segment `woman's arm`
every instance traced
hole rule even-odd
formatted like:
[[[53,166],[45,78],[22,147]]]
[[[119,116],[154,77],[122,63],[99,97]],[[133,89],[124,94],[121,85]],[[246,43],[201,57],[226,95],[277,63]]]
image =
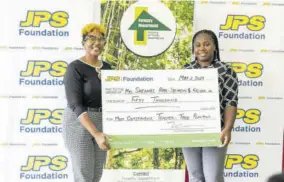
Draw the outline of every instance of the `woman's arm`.
[[[228,68],[227,73],[226,71],[226,76],[223,89],[222,94],[224,98],[224,104],[225,108],[224,113],[224,127],[221,134],[221,142],[222,140],[224,146],[226,146],[230,143],[231,139],[231,132],[233,128],[236,117],[237,112],[238,96],[238,79],[236,74],[233,70],[232,68]]]
[[[80,122],[89,132],[96,140],[98,144],[101,149],[106,150],[109,148],[108,144],[105,138],[107,137],[106,135],[99,131],[89,118],[87,113],[87,109],[83,105],[83,81],[82,81],[80,72],[76,69],[76,63],[72,63],[68,65],[64,78],[65,91],[68,104],[68,105],[74,113],[75,112]]]

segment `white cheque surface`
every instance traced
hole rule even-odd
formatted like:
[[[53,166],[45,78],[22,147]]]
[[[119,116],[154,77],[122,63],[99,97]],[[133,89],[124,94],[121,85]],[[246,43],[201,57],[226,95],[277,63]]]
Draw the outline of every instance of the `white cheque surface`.
[[[137,145],[137,147],[168,147],[168,145],[179,146],[196,146],[199,140],[200,146],[207,145],[217,145],[219,142],[219,135],[221,130],[220,121],[219,91],[218,88],[218,74],[216,69],[198,69],[194,70],[136,70],[130,71],[108,70],[102,71],[102,94],[103,116],[103,128],[104,132],[113,137],[112,147],[133,147]]]

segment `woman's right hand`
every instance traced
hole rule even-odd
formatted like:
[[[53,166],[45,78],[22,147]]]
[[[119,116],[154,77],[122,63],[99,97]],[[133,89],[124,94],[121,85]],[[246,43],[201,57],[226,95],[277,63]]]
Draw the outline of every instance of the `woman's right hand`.
[[[97,131],[94,137],[100,149],[104,150],[105,151],[109,150],[110,148],[109,144],[107,140],[107,138],[109,138],[106,134],[98,131],[98,133]]]

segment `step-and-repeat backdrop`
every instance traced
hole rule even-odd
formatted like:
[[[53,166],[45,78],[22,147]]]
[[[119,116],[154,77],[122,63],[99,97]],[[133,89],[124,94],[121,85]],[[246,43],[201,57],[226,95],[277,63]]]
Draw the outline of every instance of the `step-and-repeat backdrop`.
[[[203,29],[213,30],[219,38],[221,59],[231,65],[239,77],[240,102],[232,139],[224,165],[226,181],[231,182],[247,181],[254,182],[264,181],[269,175],[281,171],[282,159],[283,122],[282,117],[284,90],[282,69],[284,65],[282,61],[284,53],[284,38],[281,33],[283,26],[277,19],[284,16],[284,3],[252,1],[248,3],[236,1],[193,1],[141,0],[137,1],[81,0],[59,0],[39,1],[33,0],[21,1],[12,0],[1,3],[0,12],[2,19],[0,50],[0,78],[1,82],[0,97],[0,182],[41,181],[68,182],[73,181],[72,164],[68,152],[63,145],[61,123],[63,110],[66,106],[66,101],[63,83],[63,76],[69,63],[85,53],[81,45],[81,30],[84,25],[93,22],[103,24],[107,29],[107,40],[102,58],[109,62],[114,69],[129,70],[134,69],[177,69],[191,61],[191,42],[193,34],[197,31]],[[102,182],[184,182],[185,163],[180,148],[153,149],[135,149],[109,150]],[[140,30],[135,19],[141,15],[150,21],[141,22],[144,28]],[[140,48],[136,47],[138,38],[140,42]]]

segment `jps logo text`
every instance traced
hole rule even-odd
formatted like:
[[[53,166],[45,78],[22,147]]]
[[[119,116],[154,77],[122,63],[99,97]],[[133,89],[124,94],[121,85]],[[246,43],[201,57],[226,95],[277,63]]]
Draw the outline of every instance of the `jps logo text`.
[[[104,80],[108,82],[113,81],[120,81],[120,76],[109,76]]]
[[[220,30],[231,30],[238,31],[240,26],[246,26],[249,30],[254,31],[259,31],[263,29],[264,29],[266,20],[264,16],[257,15],[249,17],[250,16],[244,15],[228,15],[226,21],[224,25],[220,25]]]
[[[26,125],[32,124],[33,125],[40,125],[42,120],[47,120],[52,124],[57,125],[61,124],[63,118],[63,114],[64,110],[62,109],[56,109],[52,111],[48,109],[29,109],[27,113],[27,117],[26,118],[21,120],[21,124]]]
[[[56,77],[60,77],[64,76],[68,64],[66,62],[62,61],[56,61],[52,63],[52,62],[47,61],[29,60],[25,71],[21,71],[20,76],[23,77],[30,77],[30,76],[34,77],[38,77],[40,76],[42,72],[48,72],[51,76]]]
[[[245,156],[244,156],[237,154],[227,154],[225,160],[225,169],[232,169],[235,165],[239,165],[244,169],[245,169],[249,170],[254,169],[258,166],[259,158],[258,156],[253,154],[249,154]]]
[[[29,156],[27,162],[28,163],[24,166],[21,166],[21,171],[40,171],[41,167],[48,167],[50,170],[55,171],[61,171],[65,169],[66,169],[68,160],[67,157],[66,157],[62,155],[58,155],[60,156],[49,157],[51,156]]]
[[[52,13],[48,11],[29,11],[28,10],[26,19],[25,21],[21,21],[20,24],[21,27],[40,27],[41,25],[41,23],[45,22],[49,23],[50,26],[56,28],[60,28],[64,27],[68,24],[68,20],[69,16],[67,12],[61,11],[59,11]]]
[[[244,73],[246,77],[251,78],[257,78],[261,76],[263,71],[263,65],[259,63],[252,63],[248,64],[241,62],[228,62],[227,64],[231,66],[236,73]]]
[[[260,121],[261,113],[261,111],[257,109],[250,109],[246,110],[242,109],[238,109],[237,112],[236,120],[237,119],[242,119],[244,123],[249,124],[255,124]]]

